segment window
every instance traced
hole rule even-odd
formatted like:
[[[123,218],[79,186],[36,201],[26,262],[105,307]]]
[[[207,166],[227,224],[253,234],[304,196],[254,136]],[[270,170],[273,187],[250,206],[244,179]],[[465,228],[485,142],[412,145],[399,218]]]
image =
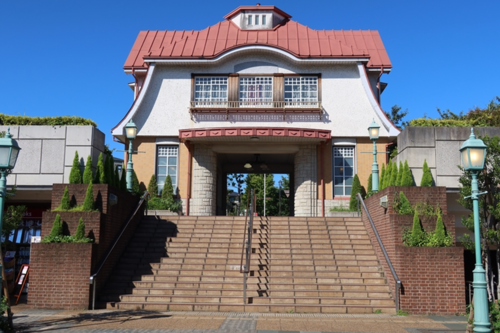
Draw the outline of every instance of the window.
[[[354,170],[354,147],[334,147],[334,196],[349,196],[351,192]]]
[[[262,25],[266,25],[266,15],[262,15]]]
[[[248,21],[247,25],[252,25],[252,15],[248,15]]]
[[[157,181],[159,194],[164,186],[167,175],[170,175],[172,182],[174,193],[175,194],[177,190],[177,170],[178,150],[178,146],[158,146],[157,151]]]
[[[302,77],[285,77],[284,82],[284,94],[285,102],[318,102],[318,77],[300,76]],[[292,105],[295,103],[287,103],[287,105]],[[300,103],[297,104],[301,105]]]
[[[228,91],[228,77],[195,77],[195,84],[194,101],[227,101]]]
[[[240,94],[240,98],[239,98],[241,102],[248,102],[242,105],[254,105],[256,106],[269,105],[272,103],[261,103],[264,102],[272,102],[273,98],[273,77],[241,77],[239,82]]]
[[[259,25],[259,15],[256,15],[255,18],[255,25]]]

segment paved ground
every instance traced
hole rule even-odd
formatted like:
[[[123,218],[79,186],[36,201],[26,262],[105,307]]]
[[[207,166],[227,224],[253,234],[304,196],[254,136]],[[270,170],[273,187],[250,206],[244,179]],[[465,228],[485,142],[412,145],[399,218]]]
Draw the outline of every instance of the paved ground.
[[[203,312],[162,312],[101,310],[87,311],[39,310],[30,309],[24,305],[13,306],[15,328],[17,332],[57,332],[92,333],[96,332],[109,333],[238,333],[242,332],[257,333],[300,333],[304,332],[317,333],[331,332],[344,333],[350,332],[366,333],[370,332],[387,333],[465,333],[466,317],[460,316],[398,316],[382,314],[360,315],[290,314],[225,313]]]

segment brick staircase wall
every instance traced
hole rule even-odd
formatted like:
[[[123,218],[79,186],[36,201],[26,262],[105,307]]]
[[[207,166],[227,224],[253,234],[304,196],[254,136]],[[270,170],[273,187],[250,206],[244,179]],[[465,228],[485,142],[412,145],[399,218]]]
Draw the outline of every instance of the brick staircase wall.
[[[463,247],[456,247],[454,242],[452,247],[440,248],[405,247],[402,242],[403,229],[412,227],[413,216],[407,216],[397,215],[392,206],[394,196],[403,191],[413,206],[418,202],[428,202],[433,205],[439,204],[443,212],[443,222],[448,233],[455,239],[455,225],[454,216],[447,215],[446,187],[388,187],[366,199],[365,203],[395,270],[402,283],[403,289],[400,295],[400,308],[411,313],[420,314],[448,314],[465,313],[465,285]],[[363,221],[369,234],[393,295],[395,294],[395,282],[388,265],[373,232],[367,217],[363,214]],[[421,218],[422,226],[428,231],[433,231],[435,227],[435,219]],[[382,196],[387,196],[389,205],[387,210],[379,205]]]

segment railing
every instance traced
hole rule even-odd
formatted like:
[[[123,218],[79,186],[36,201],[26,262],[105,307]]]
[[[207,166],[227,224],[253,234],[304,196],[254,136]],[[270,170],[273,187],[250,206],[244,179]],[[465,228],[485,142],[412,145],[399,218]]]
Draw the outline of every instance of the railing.
[[[92,310],[96,309],[95,308],[95,297],[97,280],[96,277],[100,272],[115,247],[120,240],[122,235],[123,235],[130,223],[136,215],[140,208],[149,196],[149,193],[146,191],[140,200],[132,214],[126,223],[122,228],[120,232],[116,238],[113,244],[104,257],[97,269],[90,277],[90,284],[93,285],[92,298]]]
[[[372,219],[364,202],[360,194],[357,194],[358,200],[362,206],[366,214],[381,249],[395,281],[395,296],[396,312],[400,311],[399,310],[399,295],[401,288],[401,282],[398,277],[396,273],[389,257],[381,240],[377,230]]]
[[[247,208],[245,218],[245,231],[243,237],[243,243],[241,255],[240,266],[240,273],[243,273],[243,303],[246,304],[247,300],[246,295],[248,274],[250,271],[250,266],[252,245],[253,223],[253,217],[255,209],[255,196],[254,191],[252,188],[250,191],[250,198],[247,199]],[[245,254],[245,264],[242,263]],[[250,203],[248,201],[250,199]]]

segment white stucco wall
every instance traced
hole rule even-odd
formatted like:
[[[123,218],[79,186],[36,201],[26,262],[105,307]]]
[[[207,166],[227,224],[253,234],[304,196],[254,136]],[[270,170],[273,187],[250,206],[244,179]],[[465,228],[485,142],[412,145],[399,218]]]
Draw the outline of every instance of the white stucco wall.
[[[217,127],[256,126],[291,127],[327,129],[332,131],[332,136],[353,137],[367,137],[367,128],[373,118],[381,125],[380,137],[389,136],[388,128],[395,137],[395,132],[387,127],[387,120],[377,112],[378,105],[370,89],[370,84],[361,64],[304,64],[295,62],[277,54],[260,52],[250,53],[246,52],[242,55],[234,55],[215,63],[208,63],[201,65],[180,65],[156,64],[155,68],[143,96],[139,98],[131,114],[138,127],[138,136],[178,136],[178,129]],[[224,74],[236,72],[243,74],[263,74],[280,73],[321,74],[322,83],[322,101],[324,112],[322,119],[316,114],[287,115],[285,122],[281,114],[248,114],[232,115],[226,120],[226,114],[196,115],[192,121],[188,110],[191,97],[191,73],[205,74],[207,73]],[[116,130],[113,134],[118,135]]]

